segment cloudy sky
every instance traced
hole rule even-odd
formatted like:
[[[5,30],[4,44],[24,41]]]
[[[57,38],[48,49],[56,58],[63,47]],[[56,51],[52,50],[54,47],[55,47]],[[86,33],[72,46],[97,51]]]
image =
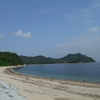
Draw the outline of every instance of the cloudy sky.
[[[0,50],[1,52],[6,51],[14,52],[20,55],[32,56],[43,55],[47,57],[59,58],[64,56],[70,53],[72,54],[77,53],[81,53],[85,55],[89,56],[93,58],[98,62],[100,62],[100,0],[0,0]]]

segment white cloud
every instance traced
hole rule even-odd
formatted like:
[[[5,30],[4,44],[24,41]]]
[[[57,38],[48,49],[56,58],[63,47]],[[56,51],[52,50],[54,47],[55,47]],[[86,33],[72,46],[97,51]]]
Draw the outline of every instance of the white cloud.
[[[70,19],[74,19],[77,20],[75,19],[81,20],[82,23],[91,23],[95,21],[98,16],[97,14],[99,14],[100,10],[99,12],[100,6],[100,0],[94,0],[92,3],[90,0],[90,3],[87,8],[83,7],[85,8],[80,8],[79,10],[75,10],[74,12],[68,14],[67,13],[65,17],[72,18]]]
[[[91,28],[87,29],[87,32],[95,32],[100,31],[100,27],[89,27]]]
[[[94,32],[92,33],[91,35],[89,31],[86,31],[86,34],[83,36],[76,38],[72,39],[69,43],[65,44],[59,44],[56,46],[58,54],[61,53],[59,54],[66,55],[68,53],[78,53],[79,52],[87,55],[94,58],[95,60],[100,62],[100,27],[96,28],[98,27],[93,27],[86,30],[90,30]]]
[[[81,14],[83,15],[82,18],[82,22],[85,23],[90,23],[94,21],[96,16],[97,11],[99,14],[100,4],[100,0],[94,0],[89,6],[87,9],[85,8],[80,9]]]
[[[27,39],[32,37],[31,34],[31,32],[26,33],[22,33],[22,30],[19,30],[15,33],[13,33],[14,35],[20,37],[27,38]]]
[[[89,9],[87,9],[83,8],[85,9],[80,9],[81,12],[83,16],[82,17],[82,22],[85,23],[89,23],[94,21],[92,17],[91,11],[90,7]]]
[[[3,36],[4,35],[0,34],[0,38],[3,38]]]
[[[100,0],[95,0],[92,5],[92,8],[95,8],[100,7]]]

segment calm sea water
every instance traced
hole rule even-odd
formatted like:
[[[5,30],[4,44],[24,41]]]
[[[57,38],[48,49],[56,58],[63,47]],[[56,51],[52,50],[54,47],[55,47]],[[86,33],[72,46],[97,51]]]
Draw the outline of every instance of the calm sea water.
[[[82,81],[91,82],[100,83],[100,63],[85,63],[83,64],[62,64],[46,65],[26,65],[28,66],[12,69],[15,71],[19,73],[33,76],[42,77],[49,78],[58,79],[67,80]]]

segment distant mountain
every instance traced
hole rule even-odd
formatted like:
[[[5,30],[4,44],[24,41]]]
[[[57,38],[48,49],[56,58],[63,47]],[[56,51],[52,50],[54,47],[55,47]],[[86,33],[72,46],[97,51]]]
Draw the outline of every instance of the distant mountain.
[[[0,52],[0,66],[9,66],[22,65],[23,63],[19,56],[17,54],[9,52]]]
[[[49,64],[62,63],[86,63],[95,62],[95,60],[90,57],[88,57],[85,55],[83,55],[79,53],[75,54],[68,54],[67,56],[57,59],[52,58],[48,57],[45,57],[41,55],[40,56],[30,57],[24,56],[20,56],[20,59],[26,64]]]

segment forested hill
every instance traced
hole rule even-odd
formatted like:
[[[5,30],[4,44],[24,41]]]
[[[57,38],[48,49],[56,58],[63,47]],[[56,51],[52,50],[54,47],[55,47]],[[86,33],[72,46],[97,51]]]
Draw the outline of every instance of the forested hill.
[[[20,56],[21,60],[26,64],[49,64],[62,63],[86,63],[95,62],[95,60],[90,57],[88,57],[85,55],[83,55],[79,53],[75,54],[68,54],[67,56],[57,59],[52,58],[48,57],[40,56],[30,57],[24,56]]]
[[[92,58],[85,55],[80,54],[82,53],[79,53],[75,54],[69,54],[66,56],[59,59],[57,59],[57,61],[63,63],[63,62],[68,63],[83,63],[94,62],[96,61]]]
[[[0,52],[0,66],[9,66],[22,65],[23,63],[19,56],[17,54],[9,52]]]

